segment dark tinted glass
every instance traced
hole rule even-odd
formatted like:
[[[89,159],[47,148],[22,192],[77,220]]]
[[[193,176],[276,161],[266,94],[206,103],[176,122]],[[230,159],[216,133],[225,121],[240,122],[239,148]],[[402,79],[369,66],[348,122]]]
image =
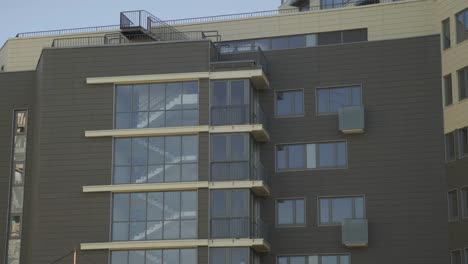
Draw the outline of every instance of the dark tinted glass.
[[[304,35],[300,36],[295,36],[289,37],[289,47],[287,48],[297,48],[306,47],[306,36]]]
[[[273,50],[286,49],[289,47],[289,41],[288,37],[282,37],[280,38],[273,38],[272,41],[272,48]]]
[[[343,43],[362,42],[367,41],[367,29],[358,29],[356,30],[349,30],[343,31]]]
[[[340,31],[336,31],[338,32],[331,32],[319,33],[318,36],[318,45],[325,45],[338,44],[342,43],[342,32]]]

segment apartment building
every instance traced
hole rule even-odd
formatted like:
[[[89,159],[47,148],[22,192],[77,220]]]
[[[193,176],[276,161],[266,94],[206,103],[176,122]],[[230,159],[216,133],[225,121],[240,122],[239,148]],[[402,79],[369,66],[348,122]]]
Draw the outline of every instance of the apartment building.
[[[13,264],[71,263],[73,248],[77,249],[77,263],[142,264],[158,263],[173,264],[415,264],[468,263],[468,182],[466,178],[468,145],[468,36],[468,2],[464,0],[339,0],[281,1],[278,10],[241,14],[162,21],[147,11],[122,11],[118,25],[110,26],[21,33],[6,42],[0,52],[0,241],[0,263]]]

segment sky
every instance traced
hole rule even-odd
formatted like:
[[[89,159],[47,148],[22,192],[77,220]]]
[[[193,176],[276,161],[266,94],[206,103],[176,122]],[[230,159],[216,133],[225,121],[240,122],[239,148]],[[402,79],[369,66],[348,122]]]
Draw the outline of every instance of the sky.
[[[0,0],[0,48],[8,38],[14,37],[17,33],[24,32],[94,26],[119,24],[119,15],[120,11],[137,10],[146,10],[161,19],[165,20],[194,17],[248,12],[277,9],[280,4],[281,0],[162,0]]]

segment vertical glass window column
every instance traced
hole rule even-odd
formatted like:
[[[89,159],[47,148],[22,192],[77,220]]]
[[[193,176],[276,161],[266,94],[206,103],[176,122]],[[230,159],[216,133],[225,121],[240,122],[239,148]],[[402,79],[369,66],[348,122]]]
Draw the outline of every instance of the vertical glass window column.
[[[14,127],[13,132],[14,136],[13,161],[11,172],[10,191],[9,219],[8,228],[8,241],[7,264],[18,264],[20,260],[21,239],[23,218],[23,210],[25,169],[27,134],[27,119],[28,121],[27,110],[14,111]]]
[[[468,67],[466,67],[457,71],[458,75],[459,94],[459,101],[463,100],[467,98],[468,98]]]
[[[221,181],[244,180],[250,179],[249,153],[250,139],[249,134],[219,134],[217,135],[212,135],[210,144],[211,146],[211,172],[210,176],[212,181]]]
[[[338,113],[339,109],[344,106],[358,106],[362,105],[362,89],[360,85],[355,86],[344,87],[328,88],[318,88],[316,97],[317,113],[320,114],[334,114]]]
[[[131,85],[117,85],[115,88],[115,122],[114,127],[118,129],[139,128],[175,127],[182,126],[191,126],[198,125],[198,82],[178,82],[176,83],[139,84]]]
[[[457,39],[457,43],[460,43],[468,39],[468,8],[456,14],[456,22]]]
[[[451,47],[451,41],[450,22],[450,18],[448,18],[443,21],[442,22],[442,42],[443,50],[447,49]]]
[[[224,81],[213,81],[211,85],[211,125],[223,125],[246,124],[250,123],[250,106],[249,102],[251,97],[251,92],[250,85],[248,80],[226,80]]]
[[[453,99],[452,82],[452,78],[450,74],[446,76],[444,76],[444,106],[446,107],[453,104]]]

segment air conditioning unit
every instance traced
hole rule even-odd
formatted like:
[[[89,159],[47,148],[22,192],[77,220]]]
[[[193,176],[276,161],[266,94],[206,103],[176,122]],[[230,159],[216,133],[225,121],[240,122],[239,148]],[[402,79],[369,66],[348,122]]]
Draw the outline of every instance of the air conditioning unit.
[[[347,247],[368,247],[368,219],[345,219],[342,223],[342,243]]]
[[[355,134],[364,133],[365,125],[364,106],[360,105],[361,106],[345,106],[340,108],[338,112],[339,120],[339,130],[346,134]]]

